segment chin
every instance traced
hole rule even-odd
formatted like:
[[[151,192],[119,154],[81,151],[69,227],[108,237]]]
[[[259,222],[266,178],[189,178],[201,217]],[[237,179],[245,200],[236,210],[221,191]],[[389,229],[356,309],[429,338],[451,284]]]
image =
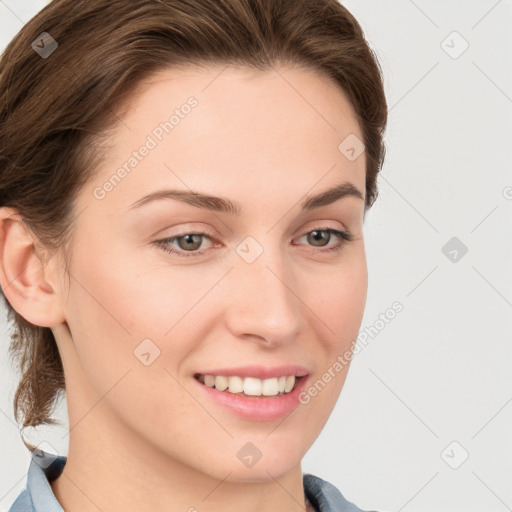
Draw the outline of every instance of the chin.
[[[199,460],[189,461],[190,465],[216,479],[228,482],[239,483],[262,483],[281,478],[300,467],[301,461],[308,447],[300,445],[284,446],[284,441],[281,439],[274,444],[263,438],[259,441],[255,438],[253,445],[245,436],[242,442],[239,437],[231,440],[232,448],[228,447],[217,451],[209,450],[208,457],[201,457],[200,467],[197,464]]]

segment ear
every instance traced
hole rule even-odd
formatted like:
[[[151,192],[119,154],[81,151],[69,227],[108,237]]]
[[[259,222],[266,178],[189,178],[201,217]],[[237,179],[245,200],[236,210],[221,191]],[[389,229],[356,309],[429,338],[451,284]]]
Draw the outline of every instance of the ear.
[[[0,285],[7,300],[13,308],[17,312],[29,322],[36,326],[51,327],[65,322],[64,316],[59,294],[60,290],[53,265],[47,265],[47,253],[38,251],[38,246],[36,241],[19,214],[13,208],[1,207],[0,212]],[[56,263],[55,258],[51,258],[51,263]]]

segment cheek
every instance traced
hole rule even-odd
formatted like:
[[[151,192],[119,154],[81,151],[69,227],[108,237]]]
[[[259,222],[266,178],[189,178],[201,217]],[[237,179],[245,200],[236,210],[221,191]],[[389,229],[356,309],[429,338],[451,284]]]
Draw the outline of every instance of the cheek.
[[[152,424],[163,441],[171,434],[170,425],[178,416],[183,424],[191,426],[187,431],[193,432],[191,417],[202,413],[194,409],[193,402],[177,379],[180,364],[194,348],[190,318],[185,315],[205,290],[182,283],[189,294],[179,293],[181,282],[175,279],[164,279],[165,269],[141,270],[126,261],[113,264],[105,258],[92,266],[77,261],[73,273],[68,305],[68,323],[80,365],[73,368],[80,372],[74,375],[75,385],[81,387],[80,393],[86,393],[89,404],[78,416],[82,416],[103,396],[96,412],[121,418],[142,434],[148,424]]]
[[[318,317],[316,324],[323,324],[324,339],[328,339],[333,348],[339,349],[350,344],[357,336],[361,323],[365,306],[368,280],[366,260],[364,252],[364,247],[360,246],[344,259],[342,257],[339,263],[321,272],[317,271],[312,285],[310,280],[304,283],[302,292],[306,302]]]
[[[316,336],[309,348],[309,354],[314,353],[317,359],[316,374],[306,389],[302,398],[305,409],[325,412],[333,409],[345,382],[352,358],[352,346],[357,338],[364,312],[368,282],[366,260],[362,251],[357,251],[357,257],[347,258],[319,280],[315,279],[315,287],[311,286],[304,292],[306,297],[305,301],[315,313],[311,320]],[[323,426],[318,427],[317,434]],[[318,412],[312,413],[318,416]]]
[[[86,375],[98,392],[104,394],[129,368],[132,374],[141,371],[140,379],[142,388],[147,381],[150,396],[152,386],[168,388],[171,377],[164,371],[177,372],[182,362],[197,348],[197,344],[205,337],[200,330],[207,327],[209,310],[213,305],[207,294],[218,280],[222,272],[202,272],[193,266],[177,268],[161,262],[148,264],[111,253],[108,257],[98,258],[93,266],[83,259],[75,261],[68,304],[68,322],[75,344],[78,357]],[[204,322],[197,322],[198,317],[203,318]],[[157,376],[155,368],[159,368]]]
[[[91,265],[84,262],[76,267],[75,271],[79,281],[75,286],[73,298],[70,302],[77,304],[76,318],[88,330],[94,329],[105,335],[111,335],[110,344],[126,347],[126,340],[135,343],[145,338],[161,339],[174,330],[210,286],[206,279],[195,279],[192,272],[187,273],[176,269],[171,270],[170,266],[161,264],[149,266],[142,261],[120,257],[118,258],[102,258]],[[85,318],[90,329],[85,325]],[[214,275],[210,281],[215,282]]]

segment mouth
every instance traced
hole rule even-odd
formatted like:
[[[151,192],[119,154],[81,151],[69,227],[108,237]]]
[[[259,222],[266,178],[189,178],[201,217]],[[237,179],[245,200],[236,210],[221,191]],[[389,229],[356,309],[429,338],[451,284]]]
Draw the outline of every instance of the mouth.
[[[305,367],[287,364],[279,366],[272,366],[256,365],[233,368],[206,369],[193,375],[193,382],[197,383],[198,390],[208,402],[243,420],[262,422],[277,420],[293,412],[302,403],[299,398],[307,385],[311,375]]]
[[[279,397],[289,394],[294,390],[298,382],[306,376],[286,375],[262,379],[246,376],[246,377],[234,375],[229,376],[223,375],[213,375],[197,373],[193,377],[203,385],[221,392],[246,397],[262,397],[266,398]]]

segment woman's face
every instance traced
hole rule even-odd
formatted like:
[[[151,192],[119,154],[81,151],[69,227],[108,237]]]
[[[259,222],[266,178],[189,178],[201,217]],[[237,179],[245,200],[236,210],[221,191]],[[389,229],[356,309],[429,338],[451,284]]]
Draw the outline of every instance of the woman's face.
[[[112,450],[130,445],[137,451],[184,465],[217,478],[240,482],[281,476],[296,468],[324,425],[335,404],[345,380],[349,358],[345,354],[357,336],[366,300],[367,272],[363,234],[365,182],[365,153],[359,154],[362,135],[349,103],[334,84],[310,70],[286,67],[266,72],[213,66],[202,70],[193,69],[159,72],[138,91],[116,129],[101,169],[78,197],[76,209],[80,213],[74,234],[69,283],[62,278],[62,307],[66,322],[54,329],[65,366],[72,443],[99,441]],[[283,384],[281,377],[304,375],[285,396],[246,397],[206,386],[196,375],[241,376],[227,381],[235,392],[245,382],[247,392],[275,393]],[[153,193],[174,190],[182,194],[157,199],[144,200]],[[341,185],[339,190],[303,207],[307,200]],[[335,236],[335,231],[351,233],[351,242]],[[222,388],[223,378],[214,380]]]

